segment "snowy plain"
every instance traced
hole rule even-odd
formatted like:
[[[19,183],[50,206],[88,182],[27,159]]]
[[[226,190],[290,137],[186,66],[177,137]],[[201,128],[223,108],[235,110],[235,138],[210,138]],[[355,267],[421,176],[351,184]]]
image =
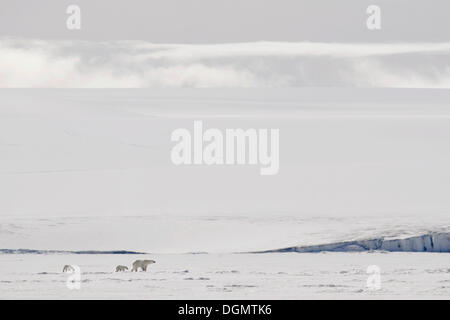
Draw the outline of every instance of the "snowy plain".
[[[253,252],[378,238],[399,239],[437,232],[448,235],[450,230],[450,96],[448,90],[426,89],[392,89],[294,88],[290,89],[103,89],[36,90],[0,89],[0,261],[0,298],[7,298],[255,298],[357,298],[450,298],[450,253],[366,251],[362,252],[274,253],[248,253]],[[276,176],[262,177],[253,166],[174,166],[170,160],[170,132],[179,127],[191,128],[195,119],[201,119],[210,128],[280,128],[280,172]],[[157,260],[147,273],[112,273],[117,264],[129,265],[142,257]],[[79,265],[82,272],[82,290],[68,290],[65,284],[68,275],[61,273],[65,264]],[[380,265],[382,288],[374,293],[366,288],[368,265]],[[123,250],[142,252],[146,254],[79,254],[67,252],[85,250],[108,251]],[[35,253],[23,254],[19,249],[39,250]],[[66,251],[57,253],[44,250]]]
[[[392,253],[362,252],[360,253],[324,253],[218,254],[156,254],[147,256],[158,261],[146,272],[135,272],[114,273],[114,267],[119,264],[129,265],[136,259],[143,259],[140,255],[0,255],[0,299],[7,299],[269,299],[448,299],[450,294],[449,259],[447,254],[425,253]],[[69,290],[66,283],[71,274],[62,274],[62,266],[68,263],[79,265],[81,272],[80,290]],[[381,290],[372,291],[365,286],[369,276],[366,272],[368,265],[377,264],[381,270]]]

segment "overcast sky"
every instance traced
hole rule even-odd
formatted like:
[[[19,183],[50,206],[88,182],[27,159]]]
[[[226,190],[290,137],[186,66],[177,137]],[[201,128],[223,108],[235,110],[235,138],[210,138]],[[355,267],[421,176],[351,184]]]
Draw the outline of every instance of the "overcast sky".
[[[450,88],[450,35],[450,0],[313,0],[38,0],[0,0],[0,87],[90,87],[274,87],[329,86],[435,88]],[[367,7],[375,4],[381,8],[381,30],[367,29]],[[81,30],[67,29],[67,7],[77,4],[81,11]]]
[[[37,1],[21,0],[1,0],[0,5],[0,36],[51,39],[49,38],[100,40],[144,40],[153,42],[176,43],[197,43],[251,41],[265,40],[274,41],[308,41],[343,42],[446,41],[450,39],[450,21],[448,17],[450,10],[450,1],[446,0],[421,1],[415,0],[309,0],[144,0],[41,0]],[[73,31],[66,29],[66,9],[69,4],[78,4],[82,11],[82,30]],[[366,7],[371,4],[380,5],[382,12],[382,30],[370,31],[366,28]]]

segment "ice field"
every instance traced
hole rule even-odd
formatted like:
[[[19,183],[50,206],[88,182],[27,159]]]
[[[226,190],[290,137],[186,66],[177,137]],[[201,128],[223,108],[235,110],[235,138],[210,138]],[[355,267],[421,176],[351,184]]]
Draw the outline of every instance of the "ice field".
[[[450,298],[449,242],[450,222],[450,93],[445,89],[350,89],[340,88],[260,89],[103,89],[36,90],[2,89],[0,95],[0,298],[144,298],[148,299],[185,298],[287,298],[357,298]],[[195,119],[201,119],[208,128],[280,128],[280,172],[273,176],[261,176],[255,166],[174,166],[170,159],[170,133],[177,128],[191,128]],[[145,258],[158,261],[145,273],[113,273],[117,264],[131,265],[132,261]],[[67,264],[79,265],[81,272],[81,290],[68,290],[62,267]],[[378,265],[381,271],[381,289],[373,292],[366,287],[369,265]]]

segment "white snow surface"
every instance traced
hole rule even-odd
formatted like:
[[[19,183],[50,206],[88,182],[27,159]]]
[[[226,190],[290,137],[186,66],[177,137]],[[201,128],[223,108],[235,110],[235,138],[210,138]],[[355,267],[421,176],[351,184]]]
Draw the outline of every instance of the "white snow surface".
[[[0,255],[0,299],[16,299],[349,299],[448,299],[450,295],[450,274],[448,254],[428,253],[401,253],[361,252],[359,253],[302,253],[238,254],[182,254],[140,255]],[[156,263],[150,266],[146,272],[134,272],[114,273],[115,265],[131,265],[132,261],[144,258],[155,259]],[[79,266],[81,273],[80,290],[69,290],[65,284],[71,275],[62,273],[62,269],[65,264],[71,264]],[[367,289],[367,267],[375,264],[380,267],[380,290]]]
[[[369,247],[381,252],[272,253],[254,254],[250,252],[329,245],[370,240],[397,241],[429,234],[443,234],[440,243],[446,243],[450,229],[450,92],[446,90],[406,89],[378,89],[294,88],[290,89],[208,89],[56,90],[0,89],[0,250],[0,298],[347,298],[449,298],[449,253],[387,252],[388,247]],[[191,128],[194,120],[203,120],[207,127],[226,128],[280,128],[280,173],[271,177],[260,176],[257,167],[174,166],[170,160],[170,132],[179,127]],[[132,261],[143,257],[158,260],[148,273],[111,273],[118,264],[130,265]],[[82,271],[82,290],[69,291],[65,285],[66,275],[61,273],[64,264],[78,264]],[[370,293],[365,286],[367,265],[380,265],[382,272],[382,290]],[[70,251],[139,251],[146,255],[113,254],[74,254]],[[17,249],[42,250],[40,254],[21,254]]]

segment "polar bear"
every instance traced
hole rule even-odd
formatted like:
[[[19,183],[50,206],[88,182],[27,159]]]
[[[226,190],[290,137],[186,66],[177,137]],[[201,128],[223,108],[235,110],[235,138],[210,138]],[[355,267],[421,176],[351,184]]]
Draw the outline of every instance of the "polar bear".
[[[134,272],[133,271],[137,272],[140,267],[142,269],[142,271],[146,271],[148,265],[151,264],[156,263],[156,261],[152,260],[135,260],[132,265],[132,270],[130,271]]]
[[[128,267],[122,265],[118,265],[116,268],[115,272],[120,272],[127,271],[128,269]]]
[[[69,265],[65,265],[63,268],[63,273],[73,273],[75,272],[75,268],[73,266]]]

